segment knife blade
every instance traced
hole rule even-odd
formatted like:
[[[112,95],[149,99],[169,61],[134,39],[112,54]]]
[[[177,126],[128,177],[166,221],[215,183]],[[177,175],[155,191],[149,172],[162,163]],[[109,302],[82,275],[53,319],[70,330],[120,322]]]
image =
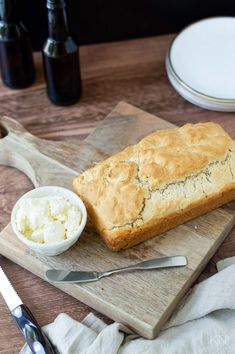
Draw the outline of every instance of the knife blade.
[[[30,311],[23,303],[11,284],[3,270],[0,266],[0,292],[6,303],[9,309],[12,316],[16,322],[24,337],[26,342],[31,350],[33,354],[56,354],[49,340],[43,332],[42,332],[40,327]]]
[[[119,268],[114,269],[103,272],[89,271],[71,271],[55,269],[50,269],[46,271],[46,277],[50,282],[65,283],[77,283],[90,282],[98,280],[106,276],[116,273],[124,272],[125,271],[158,269],[162,268],[181,267],[187,265],[187,258],[184,256],[174,256],[168,257],[154,259],[146,261],[133,265],[127,267]]]

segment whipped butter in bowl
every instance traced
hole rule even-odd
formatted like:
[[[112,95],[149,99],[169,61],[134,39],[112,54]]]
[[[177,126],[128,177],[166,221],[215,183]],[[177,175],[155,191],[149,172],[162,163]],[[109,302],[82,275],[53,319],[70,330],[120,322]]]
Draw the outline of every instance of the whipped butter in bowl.
[[[59,254],[65,251],[77,241],[85,226],[87,218],[86,209],[81,199],[74,193],[62,187],[57,187],[50,186],[37,188],[27,193],[20,198],[13,208],[11,219],[14,232],[23,243],[30,248],[42,254],[51,256]]]

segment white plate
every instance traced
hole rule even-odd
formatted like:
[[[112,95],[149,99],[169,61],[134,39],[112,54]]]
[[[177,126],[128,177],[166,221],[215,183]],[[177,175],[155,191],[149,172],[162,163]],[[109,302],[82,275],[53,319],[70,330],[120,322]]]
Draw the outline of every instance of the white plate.
[[[235,17],[215,17],[196,22],[180,32],[172,42],[167,54],[166,61],[166,67],[169,79],[177,92],[187,100],[196,105],[208,109],[223,111],[235,111]]]

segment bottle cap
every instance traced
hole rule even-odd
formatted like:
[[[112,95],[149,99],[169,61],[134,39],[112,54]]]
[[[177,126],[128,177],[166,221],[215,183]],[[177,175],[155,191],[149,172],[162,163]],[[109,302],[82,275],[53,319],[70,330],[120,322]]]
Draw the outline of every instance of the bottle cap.
[[[65,1],[63,0],[47,0],[47,7],[48,9],[63,8],[65,7]]]

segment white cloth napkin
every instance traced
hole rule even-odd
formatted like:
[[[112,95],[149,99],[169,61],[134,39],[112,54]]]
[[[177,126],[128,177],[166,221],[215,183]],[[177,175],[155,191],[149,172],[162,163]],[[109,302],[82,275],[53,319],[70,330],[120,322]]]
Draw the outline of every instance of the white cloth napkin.
[[[136,335],[119,323],[115,323],[107,325],[91,313],[81,322],[76,321],[65,314],[61,314],[56,318],[54,322],[44,327],[44,330],[60,354],[172,354],[235,354],[235,256],[218,264],[219,273],[218,273],[197,285],[189,291],[172,317],[156,339],[152,340],[147,340]],[[25,345],[19,354],[29,354],[32,352]]]

